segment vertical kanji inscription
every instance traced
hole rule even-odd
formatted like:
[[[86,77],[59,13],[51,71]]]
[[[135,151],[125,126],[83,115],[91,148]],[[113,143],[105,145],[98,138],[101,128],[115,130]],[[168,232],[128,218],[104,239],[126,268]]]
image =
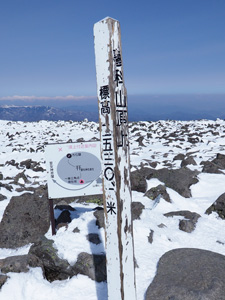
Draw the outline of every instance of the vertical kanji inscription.
[[[124,80],[120,28],[119,22],[110,18],[106,18],[94,25],[95,52],[97,85],[101,142],[101,152],[103,175],[103,188],[106,243],[107,266],[108,300],[136,300],[136,293],[134,263],[133,234],[132,226],[131,207],[130,165],[129,150],[128,118],[127,101],[127,95]]]

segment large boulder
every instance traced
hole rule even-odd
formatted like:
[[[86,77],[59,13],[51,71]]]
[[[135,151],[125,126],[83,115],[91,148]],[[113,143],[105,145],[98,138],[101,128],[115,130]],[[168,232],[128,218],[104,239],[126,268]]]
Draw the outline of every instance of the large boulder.
[[[202,160],[201,165],[203,165],[203,169],[202,172],[207,173],[211,173],[224,174],[222,173],[224,172],[220,171],[225,169],[225,155],[218,153],[216,157],[216,158],[211,161],[203,161]]]
[[[10,201],[4,212],[2,220],[0,224],[0,248],[16,248],[24,246],[24,245],[38,241],[40,237],[48,231],[50,223],[48,198],[47,195],[47,190],[41,187],[33,193],[25,193],[19,196],[13,196]]]
[[[39,242],[34,243],[31,247],[29,251],[29,257],[36,257],[44,271],[44,274],[47,280],[51,282],[55,280],[64,280],[70,278],[75,275],[75,273],[73,269],[66,260],[62,259],[59,258],[57,254],[57,249],[55,249],[53,245],[54,241],[53,240],[49,240],[43,236],[43,237],[40,238]]]
[[[197,175],[200,173],[197,171],[193,171],[185,167],[177,169],[170,169],[164,168],[156,170],[149,168],[142,168],[131,173],[131,177],[132,189],[138,191],[146,192],[147,184],[146,180],[153,178],[157,178],[158,180],[162,182],[168,187],[174,190],[184,197],[187,198],[191,197],[191,193],[190,186],[198,182]]]
[[[145,176],[141,168],[141,170],[138,170],[131,172],[131,190],[139,192],[145,193],[147,189],[147,182]]]
[[[196,224],[197,222],[200,217],[200,215],[195,212],[191,212],[186,210],[184,211],[177,211],[171,212],[164,214],[164,216],[169,217],[178,216],[182,217],[179,221],[179,229],[185,232],[190,233],[195,230]]]
[[[147,290],[145,300],[150,300],[154,299],[161,300],[219,300],[224,300],[225,290],[225,283],[224,279],[225,275],[225,256],[210,251],[197,249],[188,249],[184,248],[182,249],[178,249],[172,250],[164,254],[160,259],[157,268],[157,272],[155,277]]]
[[[76,274],[82,274],[87,276],[93,280],[98,281],[96,282],[106,281],[107,276],[106,273],[106,257],[105,255],[101,255],[89,254],[85,252],[83,252],[78,255],[78,257],[77,261],[73,267],[74,270]]]
[[[220,218],[225,219],[225,193],[223,193],[223,194],[219,196],[217,200],[206,210],[206,214],[211,214],[212,212],[216,212],[219,216]]]
[[[166,190],[166,187],[160,184],[161,185],[159,185],[148,190],[145,194],[149,199],[154,200],[159,196],[160,196],[165,200],[168,202],[172,202],[171,201],[170,197]]]
[[[225,169],[225,155],[223,154],[218,153],[215,159],[211,161],[213,162],[212,163],[216,164],[219,168],[220,169]]]

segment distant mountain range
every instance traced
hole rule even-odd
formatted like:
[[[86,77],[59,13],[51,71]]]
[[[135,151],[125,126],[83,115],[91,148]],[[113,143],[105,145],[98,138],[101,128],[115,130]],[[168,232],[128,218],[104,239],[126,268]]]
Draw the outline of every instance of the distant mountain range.
[[[225,94],[220,95],[180,95],[136,96],[132,95],[128,97],[128,118],[130,122],[139,121],[175,120],[187,121],[192,120],[207,119],[214,120],[218,118],[225,119]],[[98,103],[97,99],[84,99],[77,101],[71,100],[65,100],[49,101],[45,100],[21,101],[0,101],[0,120],[25,121],[30,122],[28,121],[50,120],[54,121],[63,120],[81,121],[86,118],[90,121],[98,122]]]
[[[88,120],[97,121],[99,116],[94,112],[90,112],[75,110],[64,110],[64,109],[47,106],[9,106],[5,105],[0,107],[0,120],[21,121],[30,122],[35,121],[46,120],[53,121],[64,120],[81,121],[87,118]]]

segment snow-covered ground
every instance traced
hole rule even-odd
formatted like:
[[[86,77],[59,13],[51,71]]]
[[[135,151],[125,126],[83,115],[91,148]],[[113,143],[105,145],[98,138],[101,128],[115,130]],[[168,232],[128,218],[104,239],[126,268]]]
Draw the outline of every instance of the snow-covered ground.
[[[225,255],[225,242],[224,221],[215,213],[206,216],[205,211],[225,190],[225,174],[218,174],[200,173],[198,176],[199,182],[191,186],[192,198],[184,198],[172,189],[166,188],[173,203],[167,202],[161,198],[158,204],[151,200],[142,193],[133,191],[132,196],[133,201],[138,201],[146,205],[140,219],[133,221],[135,258],[137,262],[136,275],[137,300],[143,300],[145,292],[155,275],[158,260],[164,253],[172,249],[184,247],[206,249]],[[130,124],[130,147],[132,171],[143,166],[151,167],[149,164],[157,162],[156,170],[164,167],[179,168],[182,160],[174,160],[175,155],[191,153],[197,164],[187,166],[191,169],[201,171],[203,166],[199,162],[214,159],[217,153],[225,154],[225,121],[221,120],[212,121],[203,120],[186,122],[174,121],[140,122]],[[16,164],[28,159],[39,162],[41,167],[45,168],[44,145],[48,143],[74,142],[80,139],[88,141],[94,138],[99,138],[98,124],[93,122],[55,122],[43,121],[31,123],[0,121],[0,171],[4,177],[3,183],[8,183],[7,177],[15,177],[20,171],[14,166],[6,162],[14,160]],[[63,300],[75,299],[80,300],[107,300],[107,286],[105,282],[98,283],[83,275],[75,276],[69,280],[49,282],[43,278],[41,268],[30,268],[29,273],[9,273],[9,278],[0,291],[0,300],[42,300],[46,299]],[[83,251],[90,253],[104,253],[104,230],[98,228],[95,224],[92,208],[97,206],[93,204],[80,204],[75,202],[70,205],[74,207],[80,212],[80,217],[72,220],[67,229],[61,227],[56,235],[52,237],[50,228],[45,237],[52,239],[60,257],[68,260],[71,264],[75,262],[79,253]],[[193,232],[189,233],[179,230],[179,217],[164,217],[165,212],[188,210],[201,215]],[[46,172],[37,172],[27,169],[24,174],[32,181],[26,187],[30,185],[35,186],[46,183]],[[4,188],[0,189],[0,194],[5,195],[7,199],[0,201],[0,219],[11,197],[23,193],[15,191],[18,186],[14,185],[11,192]],[[28,253],[30,245],[16,250],[8,249],[0,249],[0,258]],[[103,243],[96,245],[90,245],[85,236],[90,232],[91,225],[91,232],[100,234]],[[156,179],[150,179],[148,183],[148,188],[157,186],[160,182]],[[148,237],[151,230],[154,230],[153,243],[149,244]],[[75,227],[80,228],[80,233],[72,233]],[[22,179],[19,185],[24,186]]]

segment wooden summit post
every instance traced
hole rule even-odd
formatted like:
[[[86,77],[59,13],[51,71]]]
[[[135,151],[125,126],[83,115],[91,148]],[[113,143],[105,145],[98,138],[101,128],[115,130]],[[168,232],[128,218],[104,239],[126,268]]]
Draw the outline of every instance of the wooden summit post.
[[[101,146],[102,169],[103,175],[103,191],[106,243],[108,298],[110,300],[136,300],[136,291],[134,261],[133,236],[133,231],[131,209],[130,159],[129,154],[128,131],[127,100],[127,95],[124,83],[121,42],[120,26],[118,21],[108,17],[94,24],[94,30],[95,52],[97,84]]]

